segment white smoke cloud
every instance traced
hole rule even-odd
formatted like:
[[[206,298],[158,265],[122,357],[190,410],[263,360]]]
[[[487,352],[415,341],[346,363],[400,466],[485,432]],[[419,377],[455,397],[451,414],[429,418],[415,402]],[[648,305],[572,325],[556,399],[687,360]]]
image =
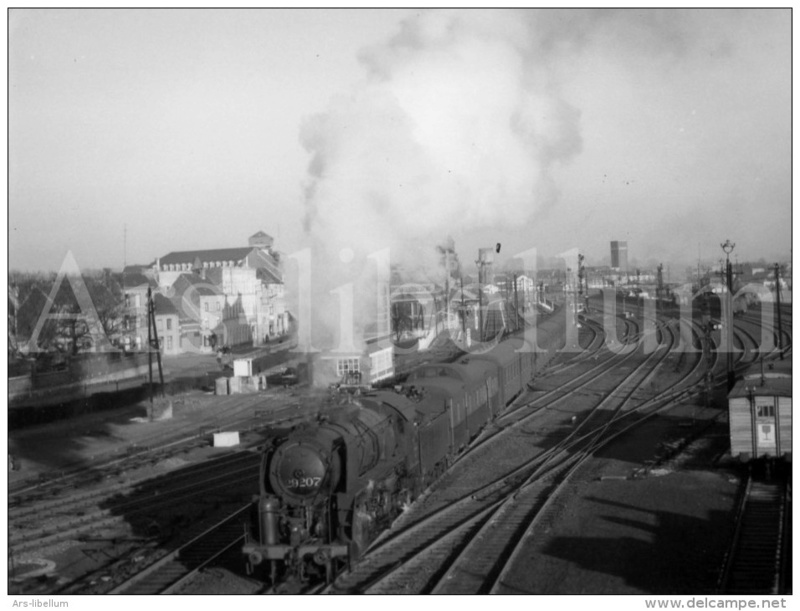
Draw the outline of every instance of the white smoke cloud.
[[[364,51],[361,58],[368,72],[365,82],[356,90],[331,102],[326,112],[306,121],[300,140],[313,157],[308,190],[306,229],[318,240],[364,250],[397,245],[413,238],[432,247],[456,227],[466,230],[490,227],[519,227],[542,207],[552,203],[554,192],[547,173],[553,163],[567,160],[579,151],[578,112],[557,96],[531,49],[536,35],[534,22],[513,11],[433,11],[404,22],[399,35],[385,44]]]
[[[522,12],[490,11],[428,11],[403,23],[399,34],[384,44],[364,50],[360,57],[368,74],[358,88],[331,101],[325,112],[309,118],[301,129],[301,141],[312,157],[309,167],[305,226],[317,251],[315,273],[326,280],[321,297],[347,278],[338,253],[351,248],[361,261],[367,254],[389,247],[392,263],[414,263],[434,268],[442,262],[434,247],[452,233],[490,228],[519,230],[557,196],[548,172],[554,163],[567,161],[580,150],[579,113],[560,97],[542,62],[537,61],[535,22]],[[334,313],[319,313],[335,326]],[[435,270],[429,276],[444,276]]]

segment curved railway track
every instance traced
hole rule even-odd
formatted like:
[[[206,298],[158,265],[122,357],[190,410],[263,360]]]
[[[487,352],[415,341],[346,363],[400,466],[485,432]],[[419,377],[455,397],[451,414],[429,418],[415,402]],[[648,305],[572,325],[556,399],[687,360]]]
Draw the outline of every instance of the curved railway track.
[[[711,339],[703,334],[696,323],[691,323],[696,360],[676,387],[658,393],[646,386],[658,368],[663,368],[680,341],[674,325],[657,323],[649,329],[655,332],[657,348],[604,393],[587,389],[636,357],[637,351],[607,351],[602,325],[584,317],[580,353],[546,368],[548,375],[562,374],[582,365],[590,368],[529,401],[521,398],[484,431],[438,481],[458,479],[461,484],[435,499],[430,489],[372,545],[365,559],[323,592],[405,592],[403,584],[417,582],[427,570],[423,585],[413,585],[412,592],[455,593],[503,593],[503,576],[520,554],[523,540],[532,535],[561,490],[596,451],[676,402],[696,394],[703,388],[703,366],[718,370],[721,360],[710,345],[705,351],[695,349]],[[97,528],[104,520],[153,510],[153,498],[124,498],[142,482],[123,482],[106,487],[101,491],[86,491],[59,499],[58,495],[82,482],[96,481],[99,474],[76,471],[13,492],[9,524],[21,526],[8,539],[15,552]],[[121,562],[116,586],[109,593],[174,593],[197,572],[240,541],[248,505],[215,522],[180,547],[151,554],[146,569]],[[467,474],[486,450],[503,445],[507,436],[533,434],[525,430],[537,416],[580,394],[601,396],[601,400],[564,430],[560,440],[523,462],[498,461],[503,474]],[[230,485],[240,471],[244,481],[256,477],[259,463],[254,453],[242,452],[219,461],[216,475],[200,465],[181,470],[181,479],[158,503],[179,503],[212,490],[216,484]],[[181,441],[162,439],[131,456],[111,459],[100,479],[118,475],[137,460],[153,461],[179,447]],[[735,328],[739,351],[737,369],[748,367],[759,357],[756,336],[741,323]],[[644,338],[637,321],[619,318],[623,330],[621,343],[638,347]],[[730,553],[724,588],[737,588],[742,572],[734,567],[746,546],[741,545]],[[26,521],[44,521],[60,525],[56,533],[24,528]],[[790,352],[790,322],[784,326],[784,354]],[[302,416],[294,405],[285,407],[287,420]],[[64,592],[81,592],[81,580],[63,587]],[[751,539],[743,525],[737,529],[737,542]],[[714,384],[724,384],[724,371],[709,376]],[[675,367],[686,366],[685,352]]]
[[[414,517],[402,515],[390,531],[376,541],[365,559],[349,573],[341,576],[328,591],[369,592],[409,592],[397,584],[408,583],[410,574],[418,580],[424,566],[446,566],[454,550],[462,550],[466,540],[491,541],[495,551],[491,554],[485,546],[477,548],[462,558],[463,570],[448,574],[442,586],[416,586],[412,591],[457,591],[461,593],[486,591],[485,580],[488,567],[498,567],[520,525],[527,522],[532,507],[543,507],[553,490],[552,482],[560,471],[564,475],[585,456],[591,455],[599,436],[613,423],[618,423],[623,413],[630,415],[646,406],[662,408],[674,394],[672,390],[652,398],[627,411],[622,407],[630,404],[637,390],[652,374],[653,360],[661,362],[670,350],[657,350],[625,377],[629,384],[626,391],[615,397],[613,392],[594,407],[593,416],[606,411],[604,422],[591,427],[592,416],[587,417],[559,443],[529,460],[487,483],[463,485],[470,479],[464,468],[458,475],[459,484],[435,502],[423,502],[429,506]],[[454,574],[467,575],[472,585],[456,585]],[[508,535],[501,544],[499,534],[502,528]],[[488,536],[476,537],[483,527]],[[678,339],[666,329],[674,343]],[[459,469],[460,460],[450,469]]]

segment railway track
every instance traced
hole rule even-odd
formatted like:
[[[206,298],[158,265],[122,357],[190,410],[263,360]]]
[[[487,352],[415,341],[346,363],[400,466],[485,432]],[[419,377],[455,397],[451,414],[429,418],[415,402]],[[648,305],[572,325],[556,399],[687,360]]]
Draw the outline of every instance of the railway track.
[[[203,569],[243,540],[243,524],[248,518],[252,505],[247,504],[232,513],[186,543],[161,558],[108,592],[110,594],[134,594],[145,595],[170,594],[178,592],[180,588]]]
[[[546,375],[551,376],[563,373],[579,365],[591,362],[590,369],[549,390],[532,400],[511,406],[502,414],[497,417],[496,424],[501,427],[520,418],[519,414],[542,405],[548,405],[554,401],[554,397],[563,398],[585,387],[626,361],[634,357],[634,351],[627,351],[622,355],[610,352],[602,353],[603,341],[593,342],[589,348],[578,355],[567,360],[563,366],[556,366],[549,368],[545,371]],[[467,452],[472,452],[485,440],[493,435],[491,430],[480,436],[477,442],[472,445]]]
[[[503,479],[504,487],[497,485],[464,498],[452,510],[443,506],[435,515],[384,541],[380,548],[389,548],[390,558],[400,547],[406,556],[388,562],[382,558],[383,568],[376,571],[376,559],[370,554],[366,575],[356,572],[356,583],[351,574],[334,587],[371,594],[410,593],[479,594],[498,591],[506,567],[518,554],[518,543],[529,537],[576,472],[593,454],[616,437],[640,425],[642,419],[614,428],[607,423],[562,447],[555,448],[525,467],[531,472],[521,483],[522,473]],[[404,549],[408,542],[417,549]],[[421,577],[427,570],[431,577]]]
[[[725,594],[749,595],[758,594],[779,594],[781,589],[781,579],[787,559],[787,521],[791,519],[790,514],[791,508],[788,491],[788,484],[786,480],[758,481],[748,478],[740,500],[732,541],[720,582],[720,591]]]
[[[106,581],[134,568],[181,540],[195,522],[217,515],[231,499],[249,499],[256,482],[260,455],[247,449],[192,465],[181,458],[195,447],[208,447],[208,429],[196,435],[184,428],[159,436],[133,454],[81,465],[68,473],[54,474],[45,481],[19,488],[10,494],[9,521],[9,562],[21,566],[69,547],[85,548],[94,562],[59,567],[59,591],[81,593],[102,591]],[[290,397],[291,404],[254,419],[253,411],[265,400],[260,395],[241,399],[237,408],[212,416],[215,422],[224,426],[245,422],[257,427],[274,425],[304,417],[304,411],[297,409]],[[16,580],[15,587],[35,588],[48,587]],[[98,580],[97,574],[103,577],[103,584],[91,585]]]
[[[486,591],[486,576],[500,570],[510,544],[535,513],[543,509],[560,484],[552,481],[567,481],[570,470],[597,447],[598,438],[616,418],[612,417],[594,428],[587,426],[575,430],[559,443],[487,484],[465,488],[464,484],[469,478],[459,478],[459,486],[426,509],[421,517],[401,517],[389,532],[377,540],[364,560],[349,573],[341,576],[328,591],[383,593],[440,591],[461,593]],[[463,567],[447,574],[438,586],[418,585],[409,590],[402,586],[419,580],[426,567],[435,574],[438,566],[447,566],[455,553],[464,549],[464,541],[475,541],[473,550],[464,553],[459,562]],[[641,375],[642,367],[637,367],[627,376],[631,382],[629,390],[623,397],[617,396],[618,406],[615,413],[619,413],[624,405],[630,403],[638,385],[642,385],[649,375]],[[598,412],[609,408],[611,400],[605,398],[597,408]],[[650,355],[649,359],[659,360],[664,357]],[[644,402],[655,408],[651,400]]]
[[[734,323],[736,331],[746,333],[752,340],[756,347],[757,356],[772,357],[781,357],[790,353],[792,341],[791,326],[791,318],[783,317],[783,321],[779,330],[776,318],[763,320],[761,316],[748,313],[736,319]],[[760,351],[761,346],[767,348],[766,354]],[[760,341],[756,339],[756,334],[760,335]]]
[[[9,516],[9,550],[15,555],[96,532],[102,529],[121,527],[140,516],[151,516],[172,507],[180,508],[185,502],[195,502],[197,497],[212,494],[253,483],[257,476],[260,456],[251,452],[240,452],[232,456],[190,467],[183,471],[169,473],[167,478],[159,483],[151,481],[117,487],[107,491],[79,495],[74,499],[55,501],[40,509],[28,508],[23,512],[12,512]]]
[[[611,432],[610,423],[622,427],[623,415],[631,420],[624,427],[639,425],[639,418],[664,408],[671,399],[686,397],[695,391],[688,381],[705,362],[699,356],[679,394],[640,392],[657,367],[662,366],[671,349],[665,344],[618,383],[624,392],[610,391],[593,413],[610,412],[602,425],[582,426],[592,418],[584,418],[574,434],[530,461],[481,488],[474,489],[446,507],[429,509],[427,515],[388,534],[373,546],[368,566],[354,578],[361,565],[350,575],[353,579],[341,579],[331,590],[354,592],[397,592],[399,584],[426,562],[444,568],[433,570],[433,578],[423,590],[438,593],[501,592],[504,571],[520,552],[516,544],[532,534],[562,488],[569,485],[570,477],[600,445],[600,435],[607,439],[624,431]],[[114,589],[114,593],[142,593],[151,594],[175,592],[200,569],[241,540],[243,508],[180,548],[172,551],[139,574]],[[507,411],[503,427],[511,428],[524,409],[537,411],[585,390],[591,382],[601,379],[631,355],[614,355],[618,360],[609,359],[592,367],[593,375],[581,374],[570,381],[570,393],[555,389],[519,407],[520,412],[512,418]],[[35,504],[53,515],[75,513],[98,502],[102,493],[84,492],[81,498],[39,501]],[[593,329],[588,345],[596,347],[573,357],[568,365],[552,368],[552,372],[561,373],[597,358],[603,344],[602,334]],[[623,339],[637,345],[642,337],[635,322],[624,320]],[[745,330],[739,340],[744,350],[738,367],[752,362],[747,344],[755,339]],[[16,519],[34,518],[37,510],[21,501]],[[672,346],[677,342],[674,330],[657,324],[659,342],[669,335]],[[114,489],[120,495],[127,489],[124,483]],[[400,554],[381,556],[397,549],[403,550]],[[618,408],[611,407],[612,399],[620,402]],[[521,419],[531,419],[533,412]],[[495,430],[490,437],[503,432]],[[516,425],[518,433],[524,425]],[[129,505],[125,511],[134,512]]]
[[[504,434],[515,428],[525,426],[537,413],[541,409],[554,409],[558,403],[566,400],[578,393],[590,388],[613,371],[636,357],[636,352],[630,351],[620,354],[609,352],[602,358],[599,352],[601,345],[582,362],[592,361],[590,368],[549,390],[532,400],[513,407],[497,418],[493,426],[484,431],[461,457],[463,458],[479,450],[482,445],[492,440],[495,436]],[[668,357],[678,340],[670,328],[657,329],[660,333],[668,334],[671,339],[669,344],[660,344],[658,349],[651,354],[645,361],[634,369],[647,372],[652,369],[647,375],[648,380]],[[636,386],[634,378],[629,374],[607,394],[611,396],[619,392],[620,385]],[[649,360],[657,355],[657,361],[654,366]],[[642,382],[637,388],[644,387]],[[698,365],[692,371],[693,376]]]
[[[251,480],[258,469],[258,455],[247,450],[196,465],[190,465],[168,472],[167,484],[156,485],[151,468],[141,471],[142,467],[153,467],[173,457],[180,457],[199,445],[208,446],[208,432],[186,437],[185,432],[177,440],[172,434],[163,445],[138,449],[136,454],[88,465],[36,485],[12,491],[9,496],[9,536],[10,552],[17,554],[120,525],[131,516],[154,508],[153,498],[142,498],[143,491],[159,497],[160,506],[193,496],[205,485],[210,490]],[[270,417],[262,420],[263,427],[302,417],[304,412],[291,405],[271,412]],[[240,409],[251,410],[259,402],[259,397],[246,399]]]
[[[508,567],[512,566],[524,547],[523,542],[534,535],[537,529],[572,478],[593,454],[609,444],[618,436],[640,425],[641,421],[623,424],[619,428],[620,419],[613,419],[586,435],[578,447],[572,447],[567,455],[555,456],[548,463],[556,463],[552,469],[545,471],[544,477],[535,476],[526,481],[517,492],[504,501],[484,523],[480,531],[467,544],[441,577],[437,577],[426,589],[432,594],[473,594],[504,593],[503,579]]]
[[[292,422],[309,415],[295,397],[278,397],[285,404],[277,406],[271,405],[275,398],[264,395],[235,395],[235,399],[225,398],[218,409],[209,409],[210,414],[186,427],[175,427],[163,432],[155,431],[142,441],[116,447],[87,461],[83,460],[52,471],[33,480],[17,482],[9,491],[9,503],[13,506],[33,504],[98,483],[136,469],[173,456],[180,455],[196,448],[207,446],[209,435],[222,430],[256,431],[261,428]]]

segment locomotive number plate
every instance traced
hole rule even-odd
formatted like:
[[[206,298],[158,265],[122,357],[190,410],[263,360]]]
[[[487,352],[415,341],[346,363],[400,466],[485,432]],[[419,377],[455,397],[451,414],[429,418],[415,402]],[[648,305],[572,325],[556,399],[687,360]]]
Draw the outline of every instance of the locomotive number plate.
[[[287,482],[287,486],[291,488],[306,488],[317,487],[320,485],[322,478],[320,477],[305,477],[301,478],[290,478]]]

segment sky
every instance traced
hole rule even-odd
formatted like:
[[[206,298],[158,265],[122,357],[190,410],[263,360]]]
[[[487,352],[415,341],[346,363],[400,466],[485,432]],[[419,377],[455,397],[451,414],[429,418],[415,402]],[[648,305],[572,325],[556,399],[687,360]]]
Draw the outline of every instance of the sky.
[[[479,248],[502,243],[504,257],[527,251],[550,257],[580,249],[589,265],[609,264],[611,240],[627,240],[629,257],[644,266],[664,262],[675,268],[724,257],[720,244],[730,238],[738,260],[789,260],[791,253],[791,13],[789,9],[693,10],[394,10],[376,9],[146,10],[12,9],[9,14],[8,250],[10,270],[58,270],[68,251],[85,268],[146,264],[172,251],[242,246],[260,229],[275,237],[277,249],[290,254],[320,242],[333,252],[373,252],[390,246],[393,256],[426,259],[435,245],[451,235],[465,267],[472,267]]]

